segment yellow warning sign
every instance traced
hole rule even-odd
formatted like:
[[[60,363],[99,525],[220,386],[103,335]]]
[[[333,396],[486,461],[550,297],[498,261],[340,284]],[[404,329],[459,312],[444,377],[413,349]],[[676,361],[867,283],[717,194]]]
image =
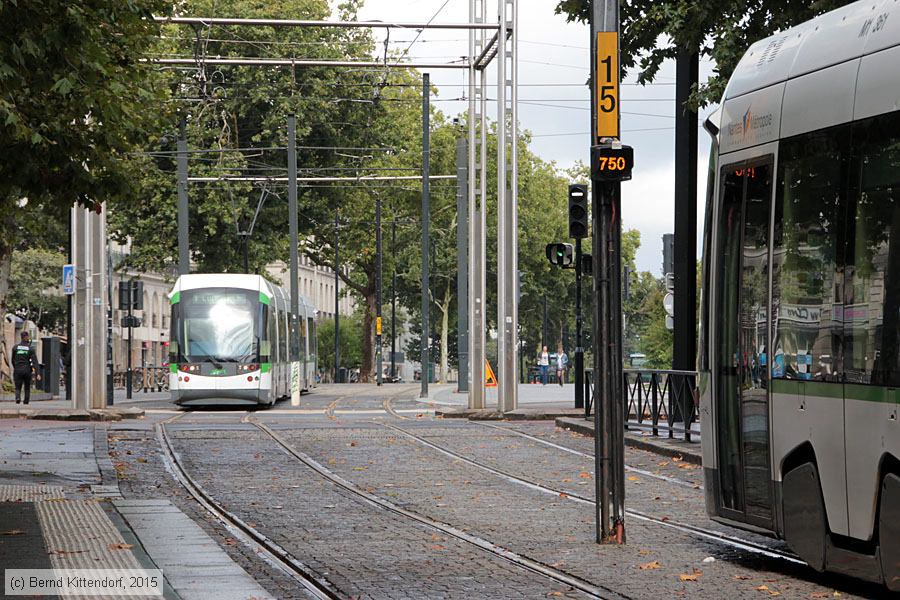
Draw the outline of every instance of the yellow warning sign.
[[[619,59],[618,36],[617,32],[597,32],[597,49],[595,81],[595,99],[597,103],[596,138],[616,138],[620,137],[619,126]]]
[[[495,375],[488,360],[485,360],[485,383],[486,387],[497,387],[497,380]]]

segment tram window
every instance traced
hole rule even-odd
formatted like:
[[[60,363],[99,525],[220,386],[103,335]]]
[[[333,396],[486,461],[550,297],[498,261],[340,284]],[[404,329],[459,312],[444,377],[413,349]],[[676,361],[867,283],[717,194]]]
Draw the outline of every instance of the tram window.
[[[849,134],[849,125],[790,138],[781,142],[775,210],[775,228],[773,241],[773,291],[772,296],[774,323],[772,378],[837,381],[841,378],[841,364],[831,359],[842,355],[841,305],[834,302],[835,295],[840,296],[843,289],[843,260],[847,162],[844,146]]]
[[[853,135],[852,179],[850,217],[848,221],[847,284],[843,305],[843,316],[845,343],[844,364],[849,382],[900,386],[900,114],[894,113],[855,123]]]
[[[298,316],[295,314],[290,314],[290,361],[300,361],[300,337]]]
[[[273,363],[278,362],[277,351],[277,314],[274,308],[271,304],[268,307],[267,326],[268,342],[269,352],[268,350],[269,362]]]
[[[315,322],[312,317],[309,317],[307,321],[308,322],[309,340],[309,356],[307,360],[310,362],[316,362],[317,356],[317,335]]]

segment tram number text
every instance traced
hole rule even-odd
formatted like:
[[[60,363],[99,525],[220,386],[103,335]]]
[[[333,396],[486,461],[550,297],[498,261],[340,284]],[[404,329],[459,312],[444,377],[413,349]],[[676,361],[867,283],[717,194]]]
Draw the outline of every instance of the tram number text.
[[[862,38],[869,34],[875,34],[884,28],[888,17],[889,13],[885,12],[875,17],[871,17],[865,20],[858,35],[858,38]]]

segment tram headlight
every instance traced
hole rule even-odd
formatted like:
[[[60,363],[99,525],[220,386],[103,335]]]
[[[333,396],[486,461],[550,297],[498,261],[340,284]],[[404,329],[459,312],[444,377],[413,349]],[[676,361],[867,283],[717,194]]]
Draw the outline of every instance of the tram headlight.
[[[182,371],[186,373],[199,373],[200,369],[200,365],[196,364],[181,364],[178,368]]]
[[[240,373],[249,372],[253,372],[259,369],[259,365],[251,363],[252,364],[242,364],[238,365],[238,372]]]

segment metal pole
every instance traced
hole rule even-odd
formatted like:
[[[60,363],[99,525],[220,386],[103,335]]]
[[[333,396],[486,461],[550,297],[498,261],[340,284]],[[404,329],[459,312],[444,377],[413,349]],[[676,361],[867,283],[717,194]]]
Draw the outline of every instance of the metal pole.
[[[497,100],[498,244],[498,410],[505,413],[516,409],[518,392],[516,351],[517,347],[517,247],[516,168],[515,78],[516,72],[515,52],[516,38],[516,3],[512,0],[498,0],[498,18],[499,22],[497,76]]]
[[[382,277],[382,201],[380,195],[376,192],[375,200],[376,202],[376,245],[376,327],[375,346],[376,368],[376,382],[379,387],[383,384],[383,372],[382,323],[382,288],[383,284]]]
[[[188,193],[187,189],[188,183],[188,160],[186,134],[186,124],[185,117],[181,117],[179,124],[179,135],[177,143],[177,210],[178,232],[178,267],[180,275],[188,274],[190,270],[189,241],[189,228]]]
[[[582,265],[582,238],[575,238],[575,254],[576,294],[575,305],[576,321],[574,362],[575,368],[575,408],[584,408],[584,392],[583,388],[584,374],[583,322],[582,291],[583,270]]]
[[[458,335],[458,393],[469,392],[468,348],[469,340],[468,304],[468,242],[468,206],[469,202],[468,191],[468,182],[467,147],[466,140],[458,137],[456,147],[457,179],[457,291],[458,323],[457,327]]]
[[[393,381],[396,377],[396,278],[397,274],[396,263],[396,217],[392,221],[392,242],[392,255],[393,259],[392,270],[391,295],[391,380]]]
[[[430,329],[429,322],[430,298],[429,278],[430,224],[430,189],[429,185],[430,159],[430,75],[424,72],[423,77],[422,106],[422,138],[423,142],[422,193],[422,258],[421,327],[421,385],[420,398],[428,398],[428,375],[430,360],[430,347],[428,342]]]
[[[621,300],[618,282],[621,276],[620,261],[620,184],[603,182],[593,178],[592,183],[594,278],[594,325],[593,346],[595,385],[594,389],[595,433],[596,538],[599,543],[625,543],[624,515],[624,437],[621,348]],[[597,57],[597,32],[618,32],[618,0],[604,0],[593,3],[591,26],[592,98],[593,137],[597,135],[596,123],[598,106],[597,89],[598,70]],[[608,139],[593,138],[595,144],[608,143]],[[614,76],[619,81],[618,65]]]
[[[133,386],[132,361],[133,316],[133,311],[135,287],[133,279],[128,282],[128,328],[126,379],[126,399],[132,400]]]
[[[114,373],[113,352],[113,274],[112,266],[111,255],[108,241],[106,251],[107,259],[107,355],[106,405],[111,407],[114,403],[114,386],[113,377]]]
[[[340,375],[340,323],[339,290],[339,273],[340,269],[339,256],[339,211],[335,208],[335,236],[334,249],[335,253],[334,274],[334,305],[335,309],[334,316],[335,329],[334,376],[336,383],[344,383]]]
[[[299,315],[299,253],[298,226],[298,204],[296,179],[297,175],[296,138],[296,117],[293,113],[288,115],[287,129],[288,139],[287,149],[288,173],[289,228],[290,248],[290,310],[293,315]],[[249,239],[245,239],[245,247],[249,247]]]
[[[687,105],[693,83],[698,80],[698,54],[695,49],[681,47],[676,57],[676,83],[675,162],[674,278],[675,282],[674,301],[673,369],[692,371],[696,368],[696,241],[697,193],[697,153],[698,121],[697,112]]]
[[[473,60],[475,55],[484,49],[485,34],[478,30],[469,30],[469,105],[468,110],[469,176],[468,187],[470,200],[468,213],[470,250],[469,255],[469,359],[471,383],[468,404],[469,409],[483,409],[485,405],[485,271],[484,266],[486,181],[485,174],[486,152],[486,94],[487,70],[476,71]],[[483,23],[485,19],[485,0],[469,0],[469,20]]]

